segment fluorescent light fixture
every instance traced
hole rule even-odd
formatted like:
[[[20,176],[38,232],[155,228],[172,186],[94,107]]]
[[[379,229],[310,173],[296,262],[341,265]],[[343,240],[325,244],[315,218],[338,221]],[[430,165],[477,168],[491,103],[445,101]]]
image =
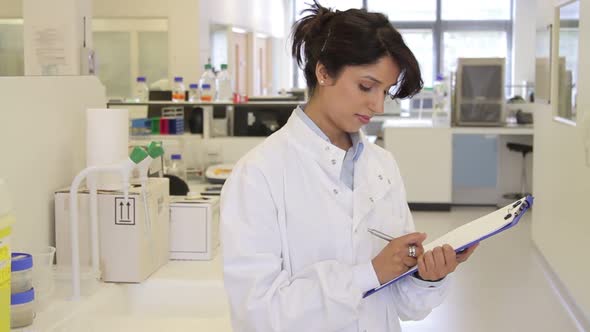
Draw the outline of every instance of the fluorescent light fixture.
[[[232,31],[236,33],[244,34],[248,32],[244,29],[235,27],[232,27]]]
[[[261,33],[256,33],[256,37],[258,38],[265,39],[269,37],[265,34]]]
[[[22,19],[0,19],[0,24],[13,25],[22,25],[24,22],[24,20]]]

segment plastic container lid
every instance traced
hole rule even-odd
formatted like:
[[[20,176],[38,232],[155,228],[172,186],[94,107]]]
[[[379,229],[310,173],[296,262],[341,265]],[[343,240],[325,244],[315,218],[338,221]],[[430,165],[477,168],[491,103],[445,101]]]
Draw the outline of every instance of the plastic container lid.
[[[182,159],[181,154],[172,154],[171,157],[172,160],[180,160]]]
[[[210,89],[211,87],[211,85],[209,84],[203,84],[202,87],[204,89]]]
[[[22,253],[16,253],[16,252],[11,254],[11,271],[13,272],[17,272],[30,269],[33,267],[33,259],[31,255],[30,254]]]
[[[31,302],[35,300],[35,296],[34,287],[29,290],[21,293],[17,293],[11,294],[11,305],[17,305],[26,304]]]
[[[7,186],[4,180],[0,178],[0,217],[9,213],[12,211],[12,201],[11,201]]]
[[[206,70],[212,69],[212,65],[210,64],[206,64],[205,67]]]
[[[146,77],[140,76],[141,77],[137,77],[137,82],[146,82]]]
[[[182,82],[183,80],[183,78],[181,77],[174,77],[174,81],[177,82]]]
[[[196,89],[198,88],[198,84],[196,84],[192,83],[194,84],[189,84],[189,88],[192,89]]]
[[[226,70],[228,68],[227,64],[221,64],[221,68],[222,70]]]

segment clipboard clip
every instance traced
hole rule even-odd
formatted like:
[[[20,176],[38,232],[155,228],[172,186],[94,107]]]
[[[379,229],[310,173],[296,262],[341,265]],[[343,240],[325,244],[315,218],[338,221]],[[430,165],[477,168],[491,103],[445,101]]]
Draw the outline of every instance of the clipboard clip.
[[[526,199],[524,199],[516,202],[510,207],[508,209],[508,214],[503,219],[507,220],[512,217],[512,216],[517,217],[521,212],[529,207],[529,204]]]

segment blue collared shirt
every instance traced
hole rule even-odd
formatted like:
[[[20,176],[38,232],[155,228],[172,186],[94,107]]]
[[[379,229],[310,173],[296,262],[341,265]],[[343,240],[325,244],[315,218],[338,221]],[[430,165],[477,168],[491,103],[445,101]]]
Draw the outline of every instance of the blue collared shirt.
[[[345,183],[346,186],[352,190],[354,189],[354,165],[360,156],[364,148],[364,145],[360,138],[360,133],[351,133],[350,136],[352,142],[352,146],[348,150],[345,155],[340,177],[341,181]],[[319,136],[326,141],[332,143],[328,137],[313,121],[304,111],[305,105],[301,105],[295,109],[296,113],[303,122]]]

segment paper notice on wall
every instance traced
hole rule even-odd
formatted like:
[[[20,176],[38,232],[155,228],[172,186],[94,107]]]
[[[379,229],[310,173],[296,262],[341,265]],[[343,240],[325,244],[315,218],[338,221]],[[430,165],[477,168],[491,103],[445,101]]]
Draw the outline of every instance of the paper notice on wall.
[[[66,54],[66,43],[65,28],[63,27],[34,27],[33,50],[39,67],[41,71],[40,75],[62,75],[68,72],[71,65]]]

